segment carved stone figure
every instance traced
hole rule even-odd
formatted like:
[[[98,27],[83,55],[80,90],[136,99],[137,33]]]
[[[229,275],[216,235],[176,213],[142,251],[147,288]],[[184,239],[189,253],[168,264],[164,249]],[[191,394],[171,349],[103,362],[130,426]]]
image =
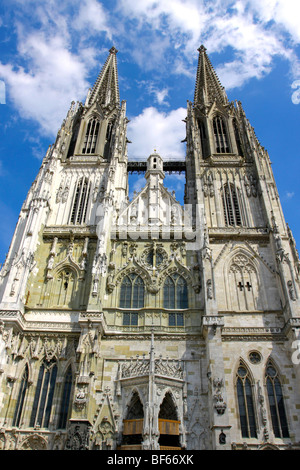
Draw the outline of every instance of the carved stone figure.
[[[212,282],[210,278],[208,281],[207,279],[207,297],[208,299],[212,299],[213,297]]]
[[[293,284],[291,280],[290,279],[287,283],[290,299],[293,301],[296,301],[296,297],[295,290]]]

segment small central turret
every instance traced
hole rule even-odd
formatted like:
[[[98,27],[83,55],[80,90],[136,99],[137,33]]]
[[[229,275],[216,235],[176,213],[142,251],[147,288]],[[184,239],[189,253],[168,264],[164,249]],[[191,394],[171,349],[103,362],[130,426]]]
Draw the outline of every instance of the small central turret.
[[[160,189],[163,184],[163,182],[165,175],[163,171],[163,160],[159,154],[158,155],[155,150],[154,153],[149,156],[147,162],[147,169],[145,177],[149,186],[149,191],[148,195],[149,199],[149,224],[159,224],[160,220],[159,215],[161,193]]]
[[[147,170],[145,176],[146,180],[150,183],[150,187],[158,188],[159,184],[163,184],[163,179],[164,181],[165,174],[163,170],[163,161],[162,157],[158,154],[157,154],[155,149],[154,153],[149,156],[147,162]]]

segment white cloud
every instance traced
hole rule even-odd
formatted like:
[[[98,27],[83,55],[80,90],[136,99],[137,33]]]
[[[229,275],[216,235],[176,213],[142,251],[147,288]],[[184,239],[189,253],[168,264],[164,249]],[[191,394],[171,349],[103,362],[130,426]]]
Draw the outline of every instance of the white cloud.
[[[5,104],[6,102],[6,89],[5,82],[1,80],[0,81],[0,104]]]
[[[280,27],[287,31],[293,38],[295,42],[300,42],[300,26],[299,22],[300,12],[300,4],[299,0],[250,0],[244,0],[255,12],[258,16],[260,20],[266,23],[272,21]]]
[[[45,3],[34,0],[10,0],[15,16],[14,26],[18,35],[18,51],[14,63],[0,63],[0,79],[5,81],[7,98],[13,101],[22,116],[36,121],[44,132],[54,136],[72,100],[83,100],[87,89],[91,84],[87,79],[103,48],[103,43],[99,49],[99,42],[103,39],[121,43],[122,51],[130,52],[135,62],[146,72],[151,70],[156,72],[154,83],[148,90],[158,105],[168,105],[169,84],[159,82],[164,73],[195,79],[196,49],[203,43],[210,54],[214,52],[221,52],[228,48],[232,53],[230,59],[216,66],[217,73],[226,89],[240,86],[253,77],[260,78],[272,71],[274,57],[281,56],[290,61],[292,80],[298,80],[300,76],[300,63],[297,57],[295,46],[300,43],[300,0],[162,0],[158,2],[151,0],[116,0],[116,8],[101,0],[49,0]],[[153,117],[158,117],[164,124],[172,119],[169,115],[157,115],[153,112]],[[291,97],[295,104],[299,104],[299,91],[295,90]],[[153,147],[159,144],[160,134],[158,129],[158,137],[154,138]]]
[[[169,104],[166,100],[167,97],[169,93],[169,88],[167,87],[160,88],[154,83],[155,82],[142,80],[143,81],[138,81],[137,84],[140,90],[141,89],[146,90],[149,94],[154,96],[156,102],[160,105],[165,105],[169,106]]]
[[[190,67],[194,68],[193,59],[196,55],[195,51],[202,42],[206,46],[208,53],[224,51],[229,45],[235,56],[228,62],[219,65],[218,70],[222,76],[223,84],[227,88],[243,85],[249,78],[260,78],[271,71],[274,56],[282,56],[290,61],[292,73],[296,74],[295,57],[291,41],[286,41],[287,37],[295,43],[300,43],[300,28],[298,19],[300,15],[300,0],[217,0],[213,1],[191,0],[163,0],[159,2],[148,0],[118,0],[125,17],[137,20],[141,30],[143,26],[152,27],[154,37],[158,31],[164,31],[170,39],[170,44],[161,44],[160,54],[167,57],[170,45],[173,49],[171,72],[188,75]],[[147,63],[148,48],[143,48],[138,51],[140,63]],[[140,46],[138,42],[133,47],[133,55]]]
[[[94,42],[85,45],[83,41],[102,31],[109,38],[111,34],[106,13],[101,3],[96,0],[73,1],[67,0],[60,2],[56,0],[40,3],[35,0],[11,0],[18,5],[15,21],[18,51],[14,63],[0,63],[0,79],[5,80],[7,99],[14,103],[20,115],[24,118],[30,119],[38,123],[43,134],[55,136],[72,100],[84,100],[88,89],[92,85],[87,79],[91,69],[96,63],[95,57],[99,60],[99,50],[95,47]],[[21,13],[23,17],[22,22],[18,19]]]
[[[8,95],[24,118],[32,119],[39,123],[43,132],[54,135],[66,114],[72,100],[82,98],[87,90],[89,85],[86,79],[85,65],[82,58],[71,53],[65,46],[64,38],[58,35],[48,40],[43,33],[34,33],[23,39],[20,48],[21,53],[27,57],[30,73],[23,68],[0,64],[0,76],[5,80]]]
[[[78,30],[86,34],[90,35],[92,30],[96,32],[105,31],[110,39],[112,37],[110,28],[108,25],[108,17],[106,12],[103,7],[103,5],[96,0],[85,0],[80,2],[80,6],[77,17],[73,23],[73,27]]]
[[[165,88],[161,90],[156,89],[152,92],[155,94],[156,100],[158,103],[159,104],[168,104],[165,102],[165,98],[168,96],[169,90],[168,92],[168,88]]]
[[[168,113],[159,112],[155,107],[150,107],[143,110],[141,114],[131,119],[128,125],[128,138],[132,143],[128,145],[128,155],[130,159],[143,160],[147,159],[150,154],[155,150],[159,153],[164,160],[172,158],[177,159],[183,159],[185,155],[185,149],[184,144],[180,142],[185,138],[185,125],[182,121],[186,116],[186,109],[179,108]]]
[[[133,175],[129,175],[129,198],[132,199],[135,194],[134,195],[135,191],[137,193],[141,191],[145,186],[146,181],[144,175],[143,176]]]
[[[300,80],[296,80],[291,84],[292,89],[296,89],[292,94],[292,100],[293,104],[297,104],[296,105],[300,103]]]
[[[156,29],[161,29],[166,22],[168,26],[168,33],[173,33],[173,37],[177,37],[177,47],[181,40],[177,33],[188,34],[190,38],[194,38],[198,36],[200,31],[204,27],[207,16],[203,6],[203,2],[198,0],[162,0],[158,2],[150,0],[139,0],[138,2],[134,0],[120,0],[119,3],[124,15],[137,18],[141,24],[146,23]]]

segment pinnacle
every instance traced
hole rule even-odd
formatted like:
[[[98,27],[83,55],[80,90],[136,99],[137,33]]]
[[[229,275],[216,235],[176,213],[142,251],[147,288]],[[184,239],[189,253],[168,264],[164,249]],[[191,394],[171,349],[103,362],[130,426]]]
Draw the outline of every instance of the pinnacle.
[[[113,47],[109,50],[110,54],[117,54],[118,52],[118,50],[114,47],[116,46],[111,46]]]

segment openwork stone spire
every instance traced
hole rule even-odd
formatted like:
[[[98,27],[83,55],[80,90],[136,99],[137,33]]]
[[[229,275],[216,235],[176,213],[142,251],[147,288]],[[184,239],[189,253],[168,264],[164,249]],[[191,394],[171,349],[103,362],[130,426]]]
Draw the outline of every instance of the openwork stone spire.
[[[209,106],[215,101],[224,105],[228,104],[228,99],[225,91],[221,84],[213,67],[206,52],[206,48],[202,45],[198,50],[199,54],[196,82],[194,98],[194,104],[203,104]]]
[[[93,104],[95,101],[99,101],[102,106],[106,107],[112,107],[119,106],[120,99],[119,94],[117,63],[116,55],[118,51],[114,46],[109,51],[110,53],[95,83],[91,91],[88,102],[89,106]]]

